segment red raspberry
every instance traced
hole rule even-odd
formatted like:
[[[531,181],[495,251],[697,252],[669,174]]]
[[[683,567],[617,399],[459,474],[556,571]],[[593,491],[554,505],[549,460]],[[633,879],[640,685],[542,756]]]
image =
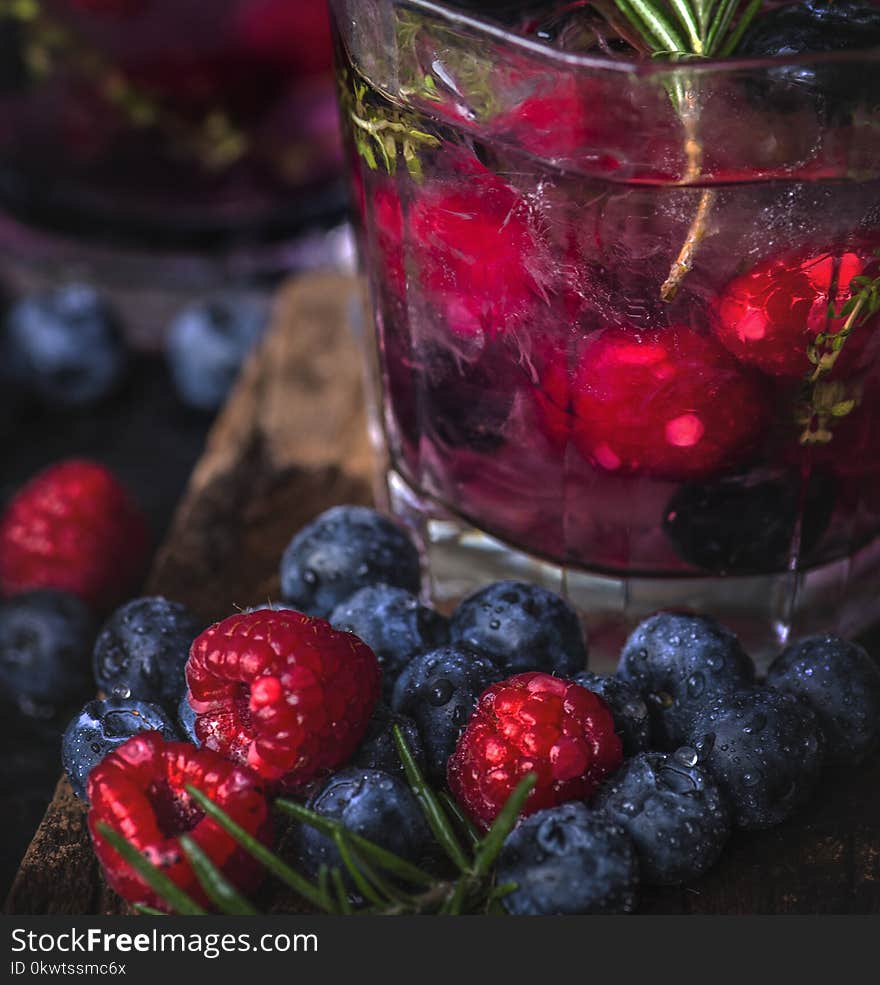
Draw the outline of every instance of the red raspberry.
[[[163,904],[97,830],[101,822],[125,836],[142,854],[196,901],[204,905],[208,901],[178,841],[181,835],[187,834],[237,888],[249,892],[258,885],[261,868],[214,820],[207,818],[185,789],[190,784],[205,794],[247,832],[268,844],[272,835],[268,804],[255,776],[250,771],[237,767],[213,752],[186,743],[166,742],[158,732],[144,732],[137,735],[106,756],[90,773],[87,791],[91,807],[87,818],[94,846],[111,888],[128,901],[163,909]]]
[[[248,765],[262,777],[285,789],[294,789],[324,771],[332,770],[348,762],[365,732],[379,696],[381,672],[375,653],[354,635],[334,630],[327,621],[289,610],[264,610],[233,616],[207,629],[194,641],[186,668],[190,705],[197,715],[195,730],[200,742],[235,762]]]
[[[400,198],[395,187],[389,184],[383,184],[376,188],[372,196],[373,221],[378,249],[384,260],[384,275],[391,287],[399,296],[403,296],[406,288],[406,277],[404,255],[404,216]]]
[[[700,477],[738,465],[754,448],[763,433],[768,417],[768,404],[760,381],[739,366],[713,338],[682,326],[644,332],[611,328],[586,339],[572,380],[573,442],[588,460],[606,470],[623,474],[641,471],[676,480]]]
[[[617,114],[609,114],[603,104],[603,100],[582,81],[569,76],[553,77],[551,85],[527,98],[512,110],[496,118],[494,126],[532,154],[550,160],[579,159],[582,163],[590,159],[604,170],[612,171],[620,167],[617,158],[602,149],[619,146],[621,136],[621,122]]]
[[[540,672],[519,674],[486,689],[448,764],[448,781],[450,790],[475,823],[487,830],[521,779],[532,771],[539,777],[522,814],[526,815],[572,800],[584,800],[592,795],[607,775],[615,771],[622,761],[622,748],[610,710],[601,698],[578,685]]]
[[[451,331],[468,338],[484,334],[493,338],[524,317],[542,292],[538,271],[543,265],[545,248],[535,230],[526,200],[496,175],[472,169],[455,187],[437,184],[425,186],[411,208],[409,229],[413,251],[425,291],[441,304]]]
[[[849,298],[851,279],[864,273],[873,261],[855,252],[845,252],[838,256],[828,252],[816,254],[801,252],[767,259],[729,283],[717,303],[717,335],[726,347],[740,360],[774,376],[801,378],[813,369],[807,354],[810,344],[820,332],[833,332],[842,328],[842,321],[828,318],[829,303],[839,307]],[[858,366],[868,340],[880,324],[880,315],[859,328],[848,340],[837,364],[837,370],[846,372]]]
[[[30,480],[9,503],[0,521],[0,591],[9,595],[46,587],[76,594],[98,612],[107,611],[127,596],[143,572],[150,548],[145,515],[112,473],[100,464],[84,460],[71,460],[54,465]]]

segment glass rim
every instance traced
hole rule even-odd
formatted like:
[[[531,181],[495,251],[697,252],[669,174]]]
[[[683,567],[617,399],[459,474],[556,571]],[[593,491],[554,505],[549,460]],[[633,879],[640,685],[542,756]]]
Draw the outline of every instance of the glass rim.
[[[867,63],[880,65],[880,46],[858,50],[795,54],[786,56],[708,58],[696,57],[683,62],[652,60],[641,61],[612,58],[605,55],[562,51],[451,6],[442,0],[384,0],[395,6],[431,14],[455,26],[463,26],[478,32],[490,39],[510,45],[523,52],[549,60],[570,68],[584,68],[642,76],[721,73],[795,66],[846,63]]]

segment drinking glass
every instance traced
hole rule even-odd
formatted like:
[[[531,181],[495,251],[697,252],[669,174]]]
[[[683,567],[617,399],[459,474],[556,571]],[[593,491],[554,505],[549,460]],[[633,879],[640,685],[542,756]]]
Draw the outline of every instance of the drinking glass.
[[[821,630],[855,634],[880,615],[880,190],[880,51],[761,60],[636,61],[612,52],[569,52],[425,0],[334,0],[340,98],[376,332],[369,359],[380,404],[382,459],[391,510],[413,528],[425,553],[433,599],[445,606],[490,580],[516,577],[539,582],[567,596],[581,614],[599,667],[614,658],[627,631],[660,608],[710,613],[737,630],[761,663],[792,636]]]

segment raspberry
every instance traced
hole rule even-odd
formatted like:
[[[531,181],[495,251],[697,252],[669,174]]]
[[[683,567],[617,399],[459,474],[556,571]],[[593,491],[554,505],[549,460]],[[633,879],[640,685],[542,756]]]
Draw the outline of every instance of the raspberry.
[[[52,588],[78,595],[96,611],[106,611],[128,594],[143,572],[149,550],[149,537],[144,514],[111,472],[100,464],[85,460],[70,460],[54,465],[30,480],[9,503],[0,521],[0,591],[10,595],[34,589]]]
[[[586,458],[607,471],[629,473],[641,471],[672,479],[695,478],[737,465],[751,452],[763,433],[769,413],[761,384],[741,369],[714,340],[690,328],[680,327],[638,333],[630,330],[608,329],[587,341],[574,374],[572,404],[575,415],[573,441]]]
[[[828,318],[829,304],[839,307],[849,298],[852,279],[865,273],[872,261],[851,250],[840,254],[803,252],[770,257],[728,283],[716,305],[716,333],[721,342],[741,361],[776,377],[802,377],[814,369],[807,351],[818,334],[838,332],[844,321]],[[876,316],[852,333],[841,353],[834,372],[847,373],[864,361],[866,344],[880,323],[880,317]]]
[[[375,189],[372,195],[372,213],[378,250],[384,260],[384,275],[391,287],[399,296],[403,296],[406,289],[406,276],[404,252],[404,215],[400,198],[395,187],[390,184],[384,184]]]
[[[119,832],[152,863],[197,902],[204,904],[208,901],[180,845],[180,836],[187,834],[238,889],[249,892],[257,885],[261,869],[214,820],[207,818],[185,789],[190,784],[205,794],[247,832],[267,844],[271,838],[271,825],[267,801],[252,773],[230,763],[211,751],[198,749],[187,743],[166,742],[158,732],[144,732],[130,739],[109,755],[92,770],[86,789],[91,806],[87,820],[96,852],[110,887],[129,902],[160,908],[165,906],[97,830],[100,822]]]
[[[197,714],[196,733],[201,743],[238,763],[249,765],[262,777],[284,789],[294,789],[324,771],[334,770],[349,760],[363,737],[379,697],[381,672],[374,652],[355,636],[335,630],[324,620],[312,618],[292,610],[264,610],[230,617],[208,629],[194,641],[186,670],[191,705]]]
[[[619,166],[616,158],[602,149],[620,145],[621,123],[616,114],[607,113],[596,98],[599,94],[590,90],[583,80],[566,75],[553,78],[546,91],[540,91],[526,99],[512,110],[496,118],[494,122],[500,133],[507,136],[529,152],[544,159],[555,160],[577,159],[581,163],[598,159],[598,163],[608,170],[614,170]]]
[[[543,291],[535,272],[541,250],[540,241],[534,229],[527,202],[510,186],[495,175],[483,171],[469,174],[454,188],[438,184],[426,186],[413,204],[410,215],[410,230],[412,249],[425,291],[440,303],[451,331],[467,338],[498,335],[524,316]]]
[[[600,697],[576,684],[538,672],[517,675],[488,688],[481,697],[477,709],[459,741],[448,767],[448,780],[451,791],[477,825],[487,830],[521,779],[531,771],[538,775],[537,785],[530,794],[524,810],[525,815],[572,800],[584,800],[592,795],[607,775],[616,770],[622,761],[622,748],[610,710]]]

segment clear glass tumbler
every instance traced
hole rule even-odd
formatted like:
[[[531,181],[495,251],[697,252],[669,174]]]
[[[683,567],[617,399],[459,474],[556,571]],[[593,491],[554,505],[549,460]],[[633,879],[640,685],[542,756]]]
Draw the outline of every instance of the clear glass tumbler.
[[[390,506],[414,530],[425,549],[434,601],[443,605],[491,579],[524,576],[565,594],[581,612],[599,665],[615,656],[623,635],[641,618],[663,607],[711,613],[740,632],[760,662],[794,634],[826,630],[855,634],[880,615],[880,90],[880,51],[796,59],[663,62],[564,52],[424,0],[335,0],[340,95],[376,326],[375,365]],[[807,69],[820,88],[798,84]]]

